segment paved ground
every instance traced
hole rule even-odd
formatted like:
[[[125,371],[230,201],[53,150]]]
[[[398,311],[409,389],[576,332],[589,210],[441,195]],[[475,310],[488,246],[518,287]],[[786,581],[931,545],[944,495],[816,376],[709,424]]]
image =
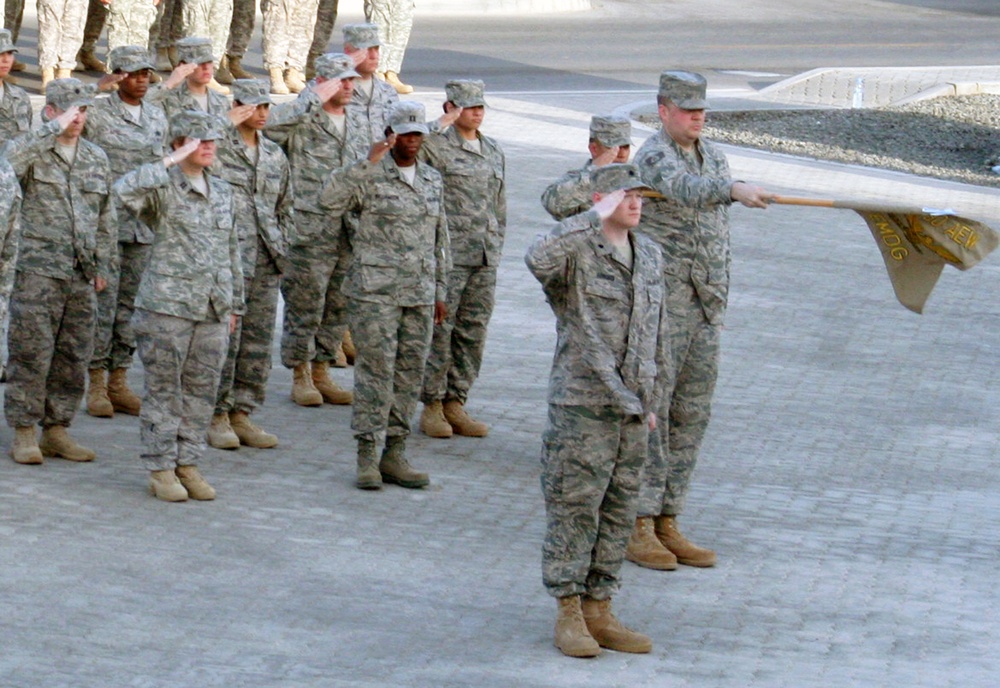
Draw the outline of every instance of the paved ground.
[[[203,469],[220,491],[216,503],[162,504],[145,494],[135,418],[78,419],[73,432],[101,453],[91,466],[53,460],[37,468],[0,460],[0,687],[303,686],[689,686],[693,687],[992,686],[1000,669],[1000,595],[995,584],[1000,525],[1000,480],[996,477],[1000,274],[996,255],[968,273],[946,270],[922,317],[897,305],[869,231],[851,211],[781,207],[733,211],[733,287],[716,408],[683,527],[696,539],[719,550],[717,568],[658,573],[626,565],[624,589],[615,602],[622,619],[654,637],[654,653],[639,657],[610,653],[591,661],[565,659],[550,645],[555,606],[541,588],[539,561],[544,512],[538,486],[538,456],[554,321],[521,258],[530,239],[549,225],[536,199],[550,179],[583,161],[588,113],[630,107],[641,96],[627,93],[494,96],[486,127],[508,150],[511,218],[487,360],[469,408],[494,426],[489,439],[412,440],[413,462],[433,474],[429,490],[364,493],[352,488],[353,452],[347,408],[302,409],[289,402],[290,374],[277,366],[259,422],[282,438],[279,450],[212,451]],[[734,174],[790,193],[886,199],[957,210],[1000,227],[1000,192],[732,149]],[[12,432],[0,427],[0,446],[9,447]],[[419,94],[427,104],[440,102],[440,93]]]

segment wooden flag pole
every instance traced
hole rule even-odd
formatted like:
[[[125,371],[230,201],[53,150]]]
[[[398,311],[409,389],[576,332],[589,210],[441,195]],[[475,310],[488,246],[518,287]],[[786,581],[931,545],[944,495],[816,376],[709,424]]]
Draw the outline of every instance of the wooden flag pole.
[[[835,200],[782,196],[774,196],[772,202],[777,204],[818,207],[837,207]]]

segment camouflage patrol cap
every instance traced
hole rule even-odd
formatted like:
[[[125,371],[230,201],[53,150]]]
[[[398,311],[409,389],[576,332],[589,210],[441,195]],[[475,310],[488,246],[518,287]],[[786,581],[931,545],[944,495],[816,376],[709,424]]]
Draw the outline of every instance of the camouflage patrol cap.
[[[658,95],[667,98],[681,109],[690,110],[701,110],[710,108],[706,99],[707,80],[698,73],[683,71],[663,71],[660,77]]]
[[[186,110],[175,114],[169,120],[169,130],[171,139],[188,138],[203,140],[215,140],[223,137],[220,119],[216,116],[202,111]]]
[[[11,31],[7,29],[0,29],[0,54],[10,52],[18,53],[18,49],[14,45]]]
[[[120,46],[113,48],[110,52],[108,63],[110,71],[114,72],[119,70],[126,73],[131,73],[147,69],[154,70],[155,66],[150,57],[148,50],[141,46],[132,45],[128,46]]]
[[[452,80],[447,82],[445,87],[446,99],[455,105],[463,108],[467,107],[486,106],[486,102],[484,98],[484,90],[485,88],[483,80],[466,80]]]
[[[209,62],[215,63],[216,59],[212,52],[212,45],[210,39],[201,37],[186,37],[177,41],[176,44],[178,61],[184,63],[200,65]]]
[[[628,118],[615,115],[596,115],[591,118],[590,129],[590,138],[596,140],[605,147],[631,146],[631,124]]]
[[[269,85],[260,80],[252,79],[236,79],[232,85],[232,94],[234,102],[238,102],[247,105],[252,105],[271,104],[270,92]]]
[[[358,49],[365,49],[381,45],[378,26],[372,23],[356,23],[343,26],[344,43]]]
[[[360,76],[358,72],[354,70],[355,65],[353,59],[342,53],[327,53],[317,58],[315,62],[315,73],[317,77],[321,77],[325,79],[340,79],[356,77]]]
[[[75,78],[64,78],[51,81],[47,84],[45,92],[46,103],[53,106],[57,109],[64,112],[73,106],[84,107],[91,105],[96,94],[96,85],[86,84]]]
[[[643,183],[638,167],[632,163],[614,163],[592,169],[590,174],[591,188],[594,193],[606,194],[619,190],[627,190],[643,188],[649,188]]]
[[[387,125],[395,134],[420,133],[426,135],[429,131],[425,121],[425,109],[423,105],[414,101],[399,101],[393,105],[388,114]]]

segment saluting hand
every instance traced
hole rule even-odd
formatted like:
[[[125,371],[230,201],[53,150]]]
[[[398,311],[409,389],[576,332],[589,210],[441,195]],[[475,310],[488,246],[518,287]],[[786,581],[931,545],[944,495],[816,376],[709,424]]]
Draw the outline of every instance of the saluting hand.
[[[182,146],[174,150],[169,154],[163,158],[163,162],[166,168],[181,162],[197,149],[201,142],[199,139],[185,138]]]
[[[257,106],[252,104],[243,104],[241,105],[234,105],[227,113],[230,121],[234,126],[238,126],[253,115]]]
[[[163,83],[164,87],[168,89],[173,89],[185,81],[189,75],[193,73],[199,65],[191,63],[179,63],[174,69],[168,77]]]
[[[318,78],[310,87],[319,99],[321,103],[325,103],[340,91],[342,87],[342,83],[340,79],[328,79],[321,81]]]
[[[444,106],[445,114],[438,118],[438,123],[441,130],[443,130],[452,125],[458,118],[461,115],[463,108],[456,106],[447,101]]]
[[[345,54],[352,59],[355,67],[359,65],[364,62],[367,57],[367,49],[363,49],[355,48],[354,50],[349,52],[345,51]]]
[[[72,106],[59,115],[53,118],[53,121],[57,122],[60,128],[60,133],[65,132],[67,128],[71,125],[80,113],[80,108],[77,106]]]
[[[113,91],[116,85],[125,79],[129,75],[126,73],[114,73],[103,75],[97,84],[98,91],[103,92],[108,92]]]
[[[395,143],[396,138],[396,134],[390,133],[385,140],[375,142],[370,149],[368,157],[368,161],[373,164],[377,163],[391,150]]]
[[[593,205],[593,208],[598,214],[602,220],[609,218],[614,212],[625,198],[626,194],[625,189],[619,189],[605,195]]]
[[[602,167],[614,162],[619,152],[620,148],[617,146],[613,146],[609,148],[606,148],[601,154],[592,159],[595,167]]]

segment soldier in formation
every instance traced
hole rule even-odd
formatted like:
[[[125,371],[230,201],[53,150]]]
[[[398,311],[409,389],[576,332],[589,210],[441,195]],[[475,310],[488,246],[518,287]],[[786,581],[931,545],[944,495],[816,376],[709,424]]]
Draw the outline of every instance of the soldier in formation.
[[[378,25],[381,35],[382,49],[378,71],[381,78],[394,87],[400,95],[412,93],[413,87],[402,82],[399,75],[412,28],[415,0],[364,0],[364,10],[366,21]]]
[[[162,107],[169,119],[175,114],[192,109],[206,112],[220,119],[220,126],[227,120],[230,107],[229,101],[221,92],[211,87],[214,81],[215,59],[209,39],[200,37],[188,37],[177,42],[177,52],[178,64],[168,78],[150,93],[148,100]]]

